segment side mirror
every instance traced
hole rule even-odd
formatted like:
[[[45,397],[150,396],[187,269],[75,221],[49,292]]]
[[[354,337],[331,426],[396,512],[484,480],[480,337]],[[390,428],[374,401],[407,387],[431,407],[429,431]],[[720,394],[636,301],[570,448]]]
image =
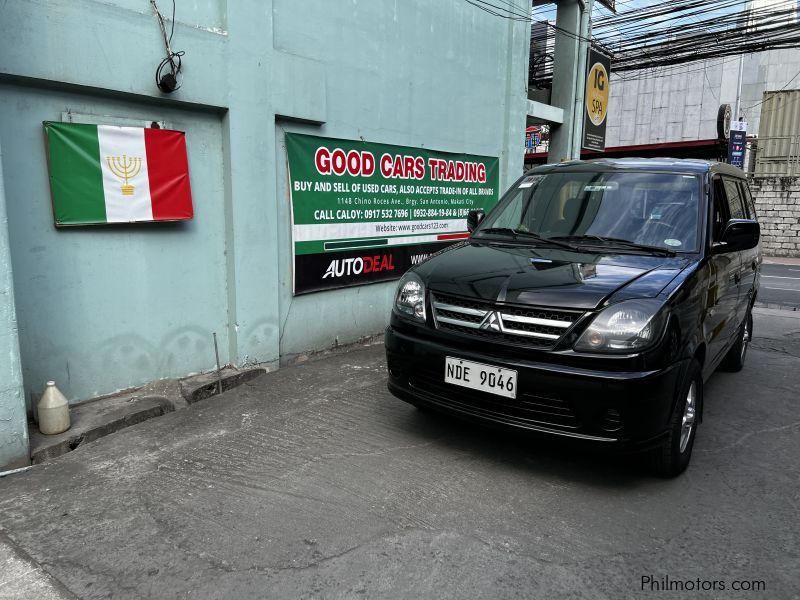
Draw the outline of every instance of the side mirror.
[[[760,237],[760,227],[757,221],[751,220],[733,219],[728,222],[723,230],[720,240],[712,245],[712,252],[716,254],[736,251],[747,250],[753,248],[758,244]]]
[[[469,211],[467,218],[467,228],[470,233],[474,231],[481,222],[485,216],[485,213],[483,209],[475,209]]]

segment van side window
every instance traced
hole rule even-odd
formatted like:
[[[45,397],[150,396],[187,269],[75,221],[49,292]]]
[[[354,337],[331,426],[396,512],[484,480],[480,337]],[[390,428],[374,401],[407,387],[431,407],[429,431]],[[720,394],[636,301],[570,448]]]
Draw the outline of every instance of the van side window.
[[[713,187],[714,197],[712,221],[712,241],[719,241],[723,230],[729,219],[729,213],[727,196],[725,192],[725,187],[721,179],[717,177],[713,181]]]
[[[741,191],[739,186],[734,179],[723,177],[723,181],[728,202],[730,219],[745,219],[747,218]]]
[[[748,185],[746,181],[742,180],[739,184],[742,191],[742,196],[745,202],[744,203],[747,214],[747,218],[755,220],[757,217],[754,204],[754,201]]]

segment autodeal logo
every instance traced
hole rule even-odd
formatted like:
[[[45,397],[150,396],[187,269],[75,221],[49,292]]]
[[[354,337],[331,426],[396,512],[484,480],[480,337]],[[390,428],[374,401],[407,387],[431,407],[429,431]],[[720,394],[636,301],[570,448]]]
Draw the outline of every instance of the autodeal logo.
[[[332,260],[321,279],[334,278],[389,271],[394,271],[395,267],[391,253],[384,255],[378,255],[355,257],[344,259],[336,259]]]

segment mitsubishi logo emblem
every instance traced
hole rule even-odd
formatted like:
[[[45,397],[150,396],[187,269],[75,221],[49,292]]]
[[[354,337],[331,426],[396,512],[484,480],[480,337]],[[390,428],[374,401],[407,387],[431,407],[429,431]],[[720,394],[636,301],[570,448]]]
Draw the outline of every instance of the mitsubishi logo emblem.
[[[479,327],[479,329],[488,331],[501,332],[502,328],[501,320],[496,312],[490,311],[484,318]]]

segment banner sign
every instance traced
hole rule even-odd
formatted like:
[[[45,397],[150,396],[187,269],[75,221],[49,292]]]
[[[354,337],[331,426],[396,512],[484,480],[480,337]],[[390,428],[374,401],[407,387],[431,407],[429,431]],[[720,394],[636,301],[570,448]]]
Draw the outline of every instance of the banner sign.
[[[498,201],[499,163],[498,158],[440,152],[425,149],[286,133],[286,140],[291,204],[294,271],[293,292],[298,294],[397,279],[409,268],[446,246],[467,237],[466,216],[470,210],[481,208],[488,211]]]
[[[193,214],[185,136],[183,132],[155,128],[125,127],[54,122],[44,122],[48,151],[48,160],[55,226],[190,220]]]
[[[603,151],[605,147],[606,127],[606,120],[610,95],[610,58],[590,48],[587,65],[587,73],[585,93],[585,109],[582,148],[598,151]]]
[[[730,125],[730,134],[728,154],[728,163],[741,169],[744,167],[744,162],[746,143],[746,135],[747,123],[742,121],[732,121]]]
[[[538,151],[538,146],[542,144],[541,131],[539,127],[534,126],[526,128],[525,147],[525,153],[528,154],[534,153]]]

